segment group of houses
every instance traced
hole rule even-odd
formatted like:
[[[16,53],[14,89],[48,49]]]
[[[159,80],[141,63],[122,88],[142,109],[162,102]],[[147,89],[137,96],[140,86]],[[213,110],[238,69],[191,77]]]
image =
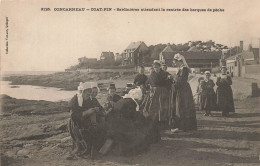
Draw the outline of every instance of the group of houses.
[[[259,41],[259,48],[253,48],[251,43],[249,45],[247,50],[244,50],[244,45],[243,41],[240,41],[240,49],[237,54],[227,58],[226,61],[227,68],[230,73],[235,76],[242,77],[252,77],[249,75],[260,74],[260,67],[259,63],[260,51],[259,52],[260,46],[260,38]]]
[[[222,52],[220,51],[215,51],[211,52],[205,51],[199,51],[196,47],[192,47],[187,51],[174,51],[171,47],[169,43],[160,54],[159,56],[159,60],[164,63],[168,66],[172,66],[173,59],[174,55],[178,53],[184,56],[189,67],[193,68],[198,72],[202,72],[207,70],[211,70],[214,67],[218,66],[221,58],[222,56]]]
[[[172,64],[173,58],[175,54],[179,53],[184,56],[187,62],[190,66],[190,67],[195,68],[200,71],[211,70],[212,67],[214,67],[218,66],[222,55],[222,51],[202,51],[198,50],[195,46],[190,48],[189,50],[184,52],[185,51],[179,52],[181,51],[174,51],[171,47],[169,43],[162,51],[159,56],[159,60],[164,63],[168,66],[172,66]],[[126,48],[121,54],[117,53],[115,57],[112,52],[102,52],[100,59],[105,61],[110,60],[114,58],[116,60],[120,59],[122,63],[120,64],[125,65],[140,65],[144,63],[144,56],[147,56],[148,52],[148,48],[146,44],[142,41],[137,41],[139,42],[133,42],[129,44]]]
[[[212,46],[207,47],[207,46],[201,47],[200,43],[195,45],[190,44],[190,48],[186,51],[179,51],[172,49],[170,43],[160,52],[159,56],[159,60],[163,63],[170,67],[174,59],[174,55],[178,53],[184,56],[189,67],[196,69],[193,71],[202,72],[208,70],[212,71],[213,68],[218,69],[221,65],[221,61],[225,60],[229,73],[235,76],[243,76],[247,73],[252,73],[252,70],[255,70],[254,66],[257,65],[259,67],[259,57],[260,55],[259,48],[253,48],[251,44],[249,46],[247,50],[244,50],[243,45],[243,41],[240,41],[239,49],[235,55],[231,56],[226,55],[225,51],[222,50],[226,49],[227,50],[226,46],[220,45],[216,45],[213,49]],[[102,52],[100,56],[100,61],[106,63],[118,61],[122,66],[131,65],[136,66],[144,64],[144,57],[149,55],[149,49],[146,44],[142,41],[130,43],[122,53],[114,53],[109,51],[107,52]],[[79,59],[80,62],[86,62],[90,63],[93,62],[97,62],[98,60],[94,58],[88,58],[84,57]],[[260,72],[259,69],[253,72]],[[259,41],[259,47],[260,45],[260,39]]]
[[[137,66],[143,63],[143,59],[144,55],[146,55],[148,51],[148,48],[146,44],[142,41],[137,41],[139,42],[134,42],[130,43],[122,53],[114,53],[110,51],[106,52],[102,52],[100,56],[100,61],[103,62],[107,62],[105,63],[116,61],[120,61],[122,66],[129,65],[135,65]],[[79,58],[79,63],[87,63],[96,62],[99,60],[96,58],[91,58],[81,57],[83,58]]]

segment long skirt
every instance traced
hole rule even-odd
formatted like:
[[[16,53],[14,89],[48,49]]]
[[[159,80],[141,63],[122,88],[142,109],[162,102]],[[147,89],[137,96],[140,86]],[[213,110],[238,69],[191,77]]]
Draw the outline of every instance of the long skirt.
[[[179,89],[177,89],[176,94],[176,116],[177,126],[180,130],[187,131],[192,130],[196,130],[197,128],[196,113],[195,106],[192,93],[191,88],[189,83],[188,83],[184,85]]]
[[[125,98],[127,99],[122,99],[115,103],[113,110],[108,114],[106,123],[107,125],[107,137],[111,138],[114,142],[115,146],[115,152],[122,155],[133,155],[147,149],[152,142],[153,144],[153,138],[154,130],[152,121],[144,117],[141,112],[136,112],[136,104],[131,98]]]
[[[226,87],[224,88],[218,87],[216,93],[217,91],[217,105],[220,111],[224,112],[222,113],[235,112],[233,97],[233,93],[231,87],[229,86],[230,87]]]
[[[143,111],[145,117],[149,118],[150,119],[155,122],[166,122],[168,121],[169,107],[169,98],[170,92],[164,87],[152,87],[150,93],[149,99],[147,101]]]
[[[201,96],[201,110],[210,110],[208,111],[214,110],[216,106],[215,99],[215,94],[204,94],[202,95]]]
[[[72,138],[73,147],[72,148],[73,151],[78,149],[80,151],[90,151],[93,146],[96,150],[97,150],[101,148],[101,147],[105,141],[106,135],[106,131],[104,124],[99,124],[96,126],[91,126],[83,128],[81,127],[70,118],[70,119],[67,126],[68,131]]]

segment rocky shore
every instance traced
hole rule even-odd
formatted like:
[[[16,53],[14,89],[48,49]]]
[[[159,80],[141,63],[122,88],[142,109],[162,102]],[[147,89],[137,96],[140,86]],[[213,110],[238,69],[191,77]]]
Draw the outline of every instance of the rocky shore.
[[[100,156],[93,160],[86,158],[81,158],[71,161],[65,159],[72,147],[72,141],[66,129],[66,125],[70,116],[66,106],[66,102],[57,102],[35,101],[15,99],[5,95],[0,97],[4,101],[2,107],[3,114],[0,117],[0,127],[1,131],[0,138],[0,155],[1,165],[83,165],[178,165],[214,165],[218,162],[218,165],[249,164],[257,165],[260,151],[259,143],[260,139],[260,130],[259,98],[249,98],[235,102],[236,113],[232,114],[230,118],[221,117],[219,112],[213,112],[213,117],[207,117],[203,116],[203,112],[197,112],[198,127],[198,131],[192,132],[171,134],[166,132],[162,132],[162,139],[160,143],[151,146],[147,152],[134,156],[118,156],[112,153],[105,156]]]
[[[10,97],[6,95],[2,95],[0,96],[1,106],[1,115],[5,116],[14,115],[38,115],[51,114],[68,112],[68,106],[67,108],[68,103],[63,101],[61,102],[50,102],[41,100],[39,101],[29,100],[21,99],[17,99]]]
[[[3,78],[4,81],[11,81],[12,86],[13,85],[31,85],[38,86],[53,87],[60,88],[66,90],[76,90],[80,82],[94,81],[107,80],[114,80],[119,78],[124,79],[129,79],[129,78],[133,79],[136,74],[136,72],[129,71],[131,72],[58,72],[53,74],[43,75],[33,75],[13,76],[8,76]]]

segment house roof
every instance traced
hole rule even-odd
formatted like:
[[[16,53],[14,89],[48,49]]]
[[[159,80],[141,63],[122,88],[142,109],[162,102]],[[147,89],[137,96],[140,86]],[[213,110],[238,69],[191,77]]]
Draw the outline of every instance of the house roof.
[[[102,52],[102,55],[105,56],[114,56],[114,53],[112,52]]]
[[[232,56],[226,59],[227,60],[236,60],[234,59],[238,56],[241,56],[245,59],[243,60],[255,59],[253,58],[259,57],[259,49],[257,48],[253,48],[252,51],[247,51],[249,50],[245,51],[242,51],[242,52]]]
[[[234,55],[232,56],[225,59],[227,60],[235,60],[236,59],[236,55]]]
[[[191,52],[200,52],[200,50],[198,49],[194,46],[190,48],[186,51]]]
[[[168,52],[173,53],[174,52],[171,47],[169,43],[163,50],[162,52]]]
[[[104,59],[103,60],[107,58],[112,59],[110,58],[114,58],[114,53],[112,52],[102,52],[100,58],[100,59]]]
[[[179,53],[184,56],[185,59],[191,59],[189,60],[196,59],[209,59],[216,60],[221,58],[222,52],[220,51],[216,52],[177,52],[169,53],[165,54],[167,53],[162,54],[165,60],[166,59],[173,60],[174,55],[178,53]]]
[[[142,43],[144,42],[140,41],[137,41],[139,42],[133,42],[129,44],[129,45],[125,50],[131,49],[132,51],[132,49],[136,50],[141,44]]]

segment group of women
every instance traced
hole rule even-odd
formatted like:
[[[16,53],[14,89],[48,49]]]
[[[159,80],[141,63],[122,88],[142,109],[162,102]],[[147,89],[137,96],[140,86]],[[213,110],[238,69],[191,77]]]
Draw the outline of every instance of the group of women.
[[[153,69],[147,81],[149,92],[145,95],[149,96],[144,103],[143,114],[146,118],[151,119],[155,128],[157,128],[158,137],[160,140],[160,129],[176,129],[184,131],[197,130],[196,113],[191,88],[188,82],[188,78],[190,70],[184,58],[179,54],[177,54],[173,63],[173,65],[179,68],[179,69],[175,78],[167,72],[167,66],[163,65],[158,61],[154,61],[153,65]]]
[[[209,71],[205,71],[205,78],[198,79],[199,83],[198,88],[197,87],[198,101],[199,109],[201,110],[205,110],[205,116],[212,116],[211,111],[214,110],[218,110],[222,112],[222,116],[227,117],[228,117],[230,112],[235,112],[234,105],[232,89],[231,90],[232,81],[231,76],[227,74],[227,69],[224,65],[221,68],[221,74],[217,79],[216,83],[217,87],[216,93],[215,94],[214,88],[215,84],[213,80],[211,79],[211,75]]]
[[[150,144],[157,143],[160,139],[160,131],[167,129],[171,129],[172,133],[178,130],[187,131],[197,130],[196,111],[192,93],[190,85],[188,81],[190,70],[183,56],[177,53],[174,57],[173,65],[179,69],[175,77],[167,72],[167,66],[161,64],[160,61],[154,61],[148,78],[144,73],[144,67],[139,67],[139,73],[133,83],[138,87],[127,92],[124,96],[119,96],[115,94],[115,89],[114,85],[109,88],[108,106],[102,107],[96,98],[99,91],[97,84],[91,85],[85,83],[81,83],[78,88],[78,92],[69,103],[71,118],[68,124],[68,129],[73,141],[73,149],[68,159],[72,159],[78,156],[84,156],[89,154],[93,157],[96,151],[103,154],[113,151],[123,155],[135,154],[148,148]],[[225,94],[230,83],[227,82],[228,78],[218,78],[217,84],[219,87],[218,93],[220,102],[228,102]],[[222,105],[222,110],[228,110],[227,105]],[[201,87],[207,87],[206,84]]]
[[[73,141],[73,148],[67,159],[73,159],[77,157],[82,157],[90,155],[93,158],[98,151],[101,154],[105,154],[112,151],[121,155],[130,155],[135,154],[148,148],[150,144],[155,143],[153,140],[155,132],[153,132],[154,128],[152,121],[144,117],[141,111],[139,111],[139,105],[142,100],[142,91],[140,87],[129,91],[130,92],[122,97],[114,96],[117,94],[111,94],[113,87],[109,87],[109,94],[107,107],[102,107],[96,98],[98,91],[98,87],[95,85],[90,85],[86,83],[81,83],[78,88],[78,93],[73,97],[69,103],[70,113],[71,111],[71,117],[68,125],[68,129]]]

